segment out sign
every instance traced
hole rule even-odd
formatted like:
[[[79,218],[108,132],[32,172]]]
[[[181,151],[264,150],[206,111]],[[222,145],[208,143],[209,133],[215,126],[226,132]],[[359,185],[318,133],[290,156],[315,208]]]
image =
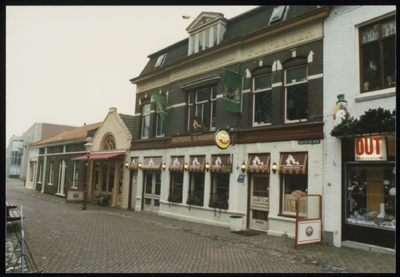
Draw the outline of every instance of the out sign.
[[[355,139],[355,160],[358,161],[386,161],[387,159],[386,145],[386,141],[385,137],[370,137],[364,138]]]

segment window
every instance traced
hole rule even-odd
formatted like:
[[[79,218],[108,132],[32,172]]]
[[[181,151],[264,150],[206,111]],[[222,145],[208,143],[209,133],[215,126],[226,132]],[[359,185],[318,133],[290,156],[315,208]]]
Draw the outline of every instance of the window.
[[[107,138],[104,145],[104,150],[111,150],[115,149],[115,140],[113,136],[111,136],[107,137]]]
[[[42,174],[43,166],[43,162],[40,162],[39,165],[39,174],[38,183],[41,183],[42,181]]]
[[[395,224],[396,218],[396,186],[395,163],[379,164],[364,164],[346,163],[346,180],[345,184],[346,202],[346,223],[351,224],[362,225],[368,227],[382,228],[396,230]]]
[[[80,179],[79,178],[79,163],[80,162],[76,161],[74,163],[74,167],[73,180],[74,178],[73,184],[73,188],[77,188],[77,186],[78,182],[76,180]]]
[[[53,183],[54,171],[54,161],[51,161],[50,164],[50,168],[49,179],[48,183],[49,181],[49,184],[52,184]]]
[[[30,170],[29,174],[30,172],[29,178],[29,182],[33,182],[34,174],[34,162],[30,162]]]
[[[115,169],[115,164],[111,164],[110,167],[109,177],[108,186],[108,192],[113,192],[114,183]]]
[[[144,104],[142,108],[142,130],[141,137],[144,138],[149,138],[150,124],[150,109],[151,105],[149,102],[148,104]]]
[[[188,98],[187,110],[188,112],[188,120],[187,127],[189,131],[190,129],[191,117],[197,116],[200,117],[203,125],[207,130],[215,130],[216,124],[216,117],[217,109],[216,105],[217,93],[217,86],[212,86],[214,87],[209,87],[200,89],[189,93]]]
[[[394,17],[368,25],[364,27],[360,28],[360,52],[361,74],[361,92],[366,92],[395,86],[395,81],[396,77],[395,73],[396,49],[395,37],[396,33],[396,21]]]
[[[171,179],[170,190],[168,200],[169,202],[182,203],[182,199],[183,183],[183,175],[184,175],[182,171],[179,171],[175,172],[171,171]]]
[[[218,24],[210,27],[198,33],[191,35],[189,39],[189,50],[188,55],[190,55],[204,50],[217,45],[223,42],[223,37],[225,33],[226,29],[225,25],[218,23]]]
[[[105,191],[107,190],[107,174],[108,168],[106,164],[103,165],[102,180],[102,189],[100,190]]]
[[[269,25],[280,22],[283,20],[285,10],[286,6],[277,6],[279,7],[275,7],[271,16],[270,20]]]
[[[230,174],[228,173],[212,173],[213,182],[212,184],[210,202],[210,207],[218,208],[223,209],[228,209],[229,191],[229,182]]]
[[[263,125],[270,124],[271,122],[272,95],[272,74],[265,74],[267,75],[262,75],[254,78],[253,81],[253,126]]]
[[[283,203],[282,212],[288,214],[295,215],[297,207],[297,200],[298,194],[302,193],[303,194],[307,194],[307,175],[302,174],[296,175],[298,174],[282,174],[283,182]]]
[[[162,66],[162,65],[165,60],[167,54],[162,54],[164,55],[159,56],[156,63],[154,68],[158,68]]]
[[[159,137],[164,136],[164,121],[161,117],[161,116],[157,108],[156,111],[156,136]]]
[[[98,164],[96,165],[95,176],[95,190],[97,191],[99,188],[99,171]]]
[[[203,206],[204,194],[204,189],[205,173],[203,172],[191,172],[190,175],[189,193],[188,197],[187,204],[192,205]]]
[[[285,70],[285,123],[307,121],[308,111],[308,94],[307,71],[307,66],[302,66],[298,67],[292,68]]]
[[[123,176],[123,164],[120,164],[119,169],[118,185],[118,193],[121,194],[122,192]]]

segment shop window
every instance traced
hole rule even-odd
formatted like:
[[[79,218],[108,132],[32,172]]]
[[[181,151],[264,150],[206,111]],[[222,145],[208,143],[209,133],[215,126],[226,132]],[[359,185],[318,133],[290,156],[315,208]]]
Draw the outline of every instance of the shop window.
[[[112,192],[113,190],[114,184],[115,168],[115,164],[111,164],[110,167],[109,177],[108,186],[108,192]]]
[[[216,86],[212,86],[214,87],[209,87],[200,89],[189,93],[188,97],[187,110],[187,115],[188,120],[187,125],[188,130],[191,130],[191,125],[190,127],[192,117],[199,117],[201,122],[198,122],[198,124],[202,124],[202,127],[208,130],[215,130],[216,124],[217,109],[216,104],[217,94],[217,90]]]
[[[103,165],[102,180],[102,188],[101,190],[105,192],[107,189],[107,174],[108,168],[106,164]]]
[[[376,22],[361,28],[359,32],[360,36],[360,42],[361,84],[360,83],[361,92],[366,92],[395,86],[396,74],[395,76],[396,46],[395,38],[396,34],[396,19],[393,17],[391,18]]]
[[[116,148],[115,145],[115,140],[113,136],[108,136],[105,141],[103,149],[106,150],[112,150]]]
[[[97,191],[99,188],[99,172],[98,168],[96,168],[95,173],[95,190]]]
[[[272,94],[272,74],[266,74],[253,78],[253,126],[266,125],[271,123]]]
[[[283,189],[282,198],[283,196],[282,214],[295,215],[297,208],[297,198],[299,194],[307,194],[308,186],[307,175],[286,174],[282,174],[283,182]]]
[[[79,182],[75,181],[79,179],[79,161],[75,161],[74,164],[73,182],[73,186],[71,187],[76,188],[77,188],[78,183]]]
[[[171,179],[169,195],[168,200],[169,202],[182,203],[183,187],[183,175],[184,175],[182,171],[177,171],[175,172],[171,172]]]
[[[227,209],[228,209],[229,193],[229,182],[230,174],[228,173],[212,173],[213,182],[212,183],[210,202],[209,206],[214,208]]]
[[[142,116],[141,129],[142,127],[141,134],[141,138],[149,138],[150,126],[150,109],[151,105],[149,102],[148,104],[144,104],[142,108]]]
[[[119,169],[118,185],[118,193],[121,194],[122,192],[123,176],[123,164],[120,164]]]
[[[205,173],[203,172],[191,172],[190,175],[189,193],[188,197],[187,204],[192,205],[203,206],[204,198],[204,191]]]
[[[396,194],[395,163],[379,164],[363,164],[346,163],[346,179],[345,183],[346,203],[345,211],[346,213],[346,223],[360,225],[368,227],[375,227],[395,230],[396,220],[396,203],[395,199]]]
[[[285,70],[285,121],[286,123],[307,121],[308,111],[308,94],[307,71],[307,66],[302,66],[298,67],[292,68]]]
[[[49,185],[52,185],[53,184],[54,170],[54,161],[51,161],[50,164],[49,176],[49,180],[48,181]]]

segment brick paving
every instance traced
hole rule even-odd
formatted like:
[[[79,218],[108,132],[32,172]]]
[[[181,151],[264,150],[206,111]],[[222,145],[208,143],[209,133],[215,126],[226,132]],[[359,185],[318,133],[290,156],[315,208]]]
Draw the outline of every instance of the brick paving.
[[[25,237],[37,267],[47,273],[392,273],[396,272],[395,255],[372,252],[362,250],[336,247],[317,244],[300,246],[298,250],[294,249],[294,239],[272,236],[263,233],[259,235],[248,237],[234,234],[227,228],[189,222],[162,217],[152,213],[88,204],[88,211],[81,211],[82,203],[66,203],[64,198],[59,197],[24,188],[22,183],[17,180],[7,179],[7,199],[23,206],[24,215]]]

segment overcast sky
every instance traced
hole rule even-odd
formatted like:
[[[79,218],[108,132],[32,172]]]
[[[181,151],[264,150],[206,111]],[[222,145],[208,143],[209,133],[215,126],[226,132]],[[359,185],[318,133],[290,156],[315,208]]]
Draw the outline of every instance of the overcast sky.
[[[148,62],[147,56],[159,50],[188,37],[186,29],[193,20],[181,19],[184,14],[196,17],[202,12],[220,12],[229,19],[251,9],[256,6],[6,6],[6,146],[13,135],[21,135],[35,123],[47,123],[68,125],[77,127],[103,121],[111,107],[117,107],[117,112],[133,115],[134,109],[136,86],[130,83],[129,79],[137,77]]]

